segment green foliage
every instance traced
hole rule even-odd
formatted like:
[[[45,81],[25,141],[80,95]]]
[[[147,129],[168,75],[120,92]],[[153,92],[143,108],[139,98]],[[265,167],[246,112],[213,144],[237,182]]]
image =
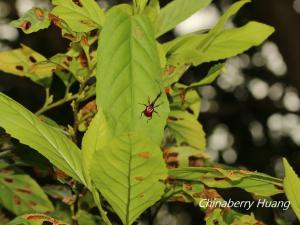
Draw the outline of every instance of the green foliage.
[[[289,165],[288,161],[284,158],[283,161],[285,172],[285,177],[283,181],[283,182],[285,193],[287,197],[290,202],[293,209],[300,222],[300,199],[299,194],[300,182],[299,178],[295,172],[294,172],[293,168]]]
[[[27,34],[39,31],[39,30],[48,28],[50,25],[50,21],[48,17],[48,11],[40,8],[35,7],[30,10],[21,18],[17,20],[11,22],[11,25],[18,28],[22,29],[23,32]]]
[[[132,224],[139,215],[146,209],[160,199],[165,185],[158,180],[165,178],[167,173],[165,169],[161,152],[159,148],[163,135],[163,130],[168,112],[168,106],[165,94],[160,97],[159,102],[165,101],[159,108],[160,117],[155,117],[149,122],[144,118],[139,118],[144,107],[138,103],[147,103],[148,96],[153,100],[162,89],[161,69],[152,27],[147,17],[139,15],[131,16],[117,9],[112,9],[107,16],[107,21],[103,28],[98,50],[97,91],[97,105],[100,110],[95,118],[104,121],[104,126],[100,133],[97,129],[88,133],[97,139],[95,144],[96,150],[92,150],[94,154],[91,169],[92,179],[105,198],[109,202],[125,224]],[[108,166],[115,177],[112,177],[107,171]],[[100,160],[102,166],[97,166]],[[113,33],[114,39],[110,39]],[[112,62],[120,62],[113,65]],[[145,83],[150,84],[145,87]]]
[[[75,179],[84,183],[83,178],[81,164],[80,160],[81,156],[81,152],[71,140],[61,132],[41,121],[33,114],[21,105],[17,103],[2,93],[0,93],[0,117],[5,119],[0,119],[0,126],[5,128],[7,132],[11,134],[14,137],[19,139],[22,143],[26,144],[35,149],[45,156],[56,166]]]
[[[173,28],[179,23],[186,19],[193,14],[199,10],[209,5],[211,1],[212,0],[188,0],[190,1],[182,0],[175,0],[170,3],[161,9],[161,10],[157,17],[155,24],[156,32],[156,37],[160,36]]]
[[[98,28],[103,25],[105,18],[103,10],[101,9],[95,1],[91,0],[78,1],[68,0],[52,0],[52,5],[56,5],[50,13],[56,16],[65,23],[67,24],[70,29],[74,32],[87,32]]]
[[[5,189],[5,195],[0,195],[0,200],[3,205],[17,215],[28,213],[45,213],[53,211],[50,215],[31,214],[18,217],[8,225],[66,224],[53,219],[58,218],[71,224],[86,225],[100,224],[112,225],[106,210],[118,215],[124,225],[131,225],[149,208],[157,203],[160,205],[166,201],[192,202],[196,204],[207,195],[222,199],[215,189],[237,187],[259,196],[271,196],[282,192],[282,180],[260,173],[230,168],[218,167],[211,163],[205,152],[206,144],[205,134],[198,118],[200,111],[201,101],[196,89],[204,85],[210,84],[223,72],[224,64],[217,63],[197,82],[187,85],[182,84],[178,81],[189,67],[232,57],[260,44],[275,30],[271,27],[257,22],[250,22],[242,27],[225,29],[225,24],[248,0],[239,1],[232,5],[219,21],[215,27],[206,33],[198,34],[189,34],[161,44],[156,39],[199,10],[210,4],[211,0],[175,0],[161,9],[158,0],[134,0],[132,5],[124,4],[114,6],[105,13],[94,0],[51,0],[54,7],[50,12],[36,8],[29,11],[20,19],[12,22],[13,26],[21,28],[25,33],[31,33],[48,27],[51,22],[62,31],[62,36],[70,40],[70,45],[67,52],[56,54],[48,59],[23,44],[21,48],[0,53],[0,70],[20,76],[25,76],[45,88],[45,101],[43,106],[34,114],[4,94],[0,93],[0,126],[13,137],[44,155],[56,168],[56,179],[64,184],[46,184],[43,191],[28,175],[0,172],[0,188]],[[254,224],[259,222],[254,217],[218,208],[214,210],[204,209],[206,216],[206,224]],[[70,101],[75,121],[66,127],[59,125],[50,118],[43,116],[45,112]],[[294,188],[288,183],[295,178],[290,168],[286,167],[285,189],[297,213],[297,199],[293,195]],[[60,78],[65,87],[65,95],[57,100],[56,93],[52,93],[52,77],[54,73]],[[32,194],[19,193],[18,189],[22,190],[29,183]],[[147,106],[155,107],[152,116],[144,112]],[[55,208],[45,195],[44,190],[55,203]],[[7,163],[0,160],[0,169],[7,167]],[[95,215],[93,207],[98,207],[101,216]],[[84,132],[81,144],[79,132]],[[13,201],[21,202],[14,206]],[[98,44],[97,50],[93,47]],[[173,182],[166,178],[172,178]]]
[[[168,126],[173,134],[174,134],[177,144],[180,145],[187,144],[193,147],[202,151],[204,151],[206,144],[205,135],[201,125],[194,116],[189,113],[186,111],[171,111],[169,115]]]
[[[53,206],[42,189],[30,176],[23,174],[15,174],[12,170],[0,170],[0,187],[1,191],[0,196],[0,203],[6,208],[17,215],[22,215],[28,213],[37,212],[42,213],[49,212],[54,210]]]

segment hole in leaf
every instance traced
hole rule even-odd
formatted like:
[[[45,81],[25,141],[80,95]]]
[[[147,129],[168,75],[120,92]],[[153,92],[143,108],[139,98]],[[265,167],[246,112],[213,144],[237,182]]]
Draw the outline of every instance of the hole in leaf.
[[[82,5],[80,1],[81,0],[72,0],[77,6],[82,7]]]
[[[20,71],[24,71],[24,67],[22,65],[18,65],[17,64],[16,69]]]
[[[213,220],[213,224],[215,225],[219,225],[219,222],[217,220]]]
[[[30,21],[24,20],[24,21],[21,25],[20,27],[25,30],[27,30],[31,28],[32,24]]]
[[[33,56],[29,56],[29,60],[33,63],[36,63],[37,61]]]
[[[44,225],[53,225],[53,223],[49,221],[45,221],[41,224]]]
[[[70,56],[67,56],[67,60],[70,62],[74,59]]]
[[[190,156],[188,160],[189,160],[189,167],[199,167],[203,166],[204,162],[203,164],[203,159],[200,157],[194,156]]]
[[[13,183],[13,179],[9,178],[4,178],[4,181],[8,183]]]

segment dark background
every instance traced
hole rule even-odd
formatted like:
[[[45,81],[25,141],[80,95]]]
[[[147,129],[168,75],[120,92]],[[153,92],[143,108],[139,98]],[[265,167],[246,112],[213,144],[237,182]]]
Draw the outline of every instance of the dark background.
[[[244,54],[228,61],[228,68],[226,73],[216,82],[211,86],[199,89],[202,99],[202,111],[199,118],[206,132],[208,140],[208,151],[214,160],[234,166],[241,166],[249,169],[267,173],[274,176],[282,177],[283,173],[281,161],[281,157],[286,157],[299,175],[300,173],[300,119],[299,115],[300,107],[299,93],[300,89],[300,0],[254,0],[251,4],[247,4],[234,18],[233,22],[236,26],[240,26],[251,20],[256,20],[274,26],[276,31],[264,45],[251,49]],[[2,51],[8,48],[18,48],[20,43],[24,43],[47,57],[66,50],[68,46],[68,40],[60,38],[60,31],[52,26],[48,29],[30,35],[26,35],[19,31],[7,31],[7,24],[12,20],[18,18],[18,5],[23,1],[23,5],[30,1],[0,0],[0,50]],[[28,79],[5,74],[0,72],[0,90],[34,111],[42,106],[44,94],[42,89]],[[47,114],[65,126],[71,119],[67,114],[71,109],[67,106],[63,106],[49,112]],[[197,68],[191,68],[183,79],[183,83],[200,79],[210,65],[204,65]],[[221,14],[233,1],[227,0],[212,1]],[[269,211],[257,213],[269,224],[275,224],[272,216]],[[55,78],[53,91],[63,92],[63,85]],[[175,35],[170,32],[162,37],[160,41],[170,40]],[[294,217],[287,211],[285,215],[287,220],[293,221]],[[35,5],[48,3],[46,0],[42,1],[32,0]],[[128,1],[107,1],[108,5]],[[170,1],[160,0],[162,6]],[[236,196],[245,195],[237,192]],[[6,33],[13,32],[11,36]]]

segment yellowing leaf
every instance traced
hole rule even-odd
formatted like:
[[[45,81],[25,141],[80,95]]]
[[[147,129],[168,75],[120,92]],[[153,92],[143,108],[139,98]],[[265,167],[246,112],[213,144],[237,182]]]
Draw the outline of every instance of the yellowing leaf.
[[[44,86],[49,86],[51,82],[52,78],[52,71],[53,67],[46,67],[41,70],[38,65],[39,63],[46,62],[47,59],[43,56],[30,48],[24,45],[22,45],[20,49],[11,50],[0,52],[0,70],[9,73],[16,75],[28,77],[35,82]]]

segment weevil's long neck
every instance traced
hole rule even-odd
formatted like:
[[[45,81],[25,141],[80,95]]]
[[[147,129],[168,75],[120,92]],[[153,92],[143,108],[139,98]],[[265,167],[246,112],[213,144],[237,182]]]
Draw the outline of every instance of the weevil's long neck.
[[[160,92],[153,101],[152,104],[155,104],[156,102],[162,94],[161,90]]]

